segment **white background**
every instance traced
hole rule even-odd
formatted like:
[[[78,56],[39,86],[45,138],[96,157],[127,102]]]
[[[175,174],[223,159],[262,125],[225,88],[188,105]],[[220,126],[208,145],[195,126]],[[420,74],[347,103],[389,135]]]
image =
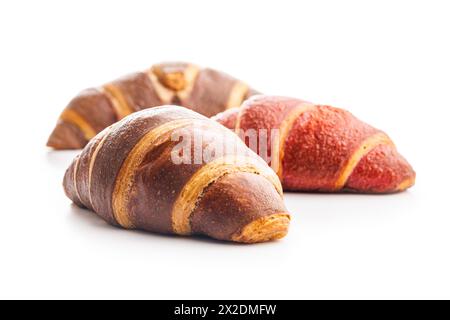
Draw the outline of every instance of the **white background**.
[[[261,1],[47,1],[0,1],[0,99],[1,104],[0,211],[0,298],[329,298],[450,298],[449,124],[450,96],[450,10],[447,1]],[[52,152],[44,146],[62,108],[80,89],[98,85],[132,71],[143,69],[160,60],[186,60],[223,70],[246,81],[263,92],[292,96],[345,108],[367,122],[388,132],[417,172],[417,185],[408,192],[391,196],[286,194],[286,203],[294,218],[289,236],[280,242],[249,246],[237,245],[120,230],[109,226],[89,212],[73,207],[62,191],[61,179],[75,152]]]

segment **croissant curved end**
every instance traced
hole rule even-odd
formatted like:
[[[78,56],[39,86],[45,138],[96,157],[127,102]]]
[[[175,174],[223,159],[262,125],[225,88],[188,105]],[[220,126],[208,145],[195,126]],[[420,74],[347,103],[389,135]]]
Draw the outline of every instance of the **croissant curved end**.
[[[286,213],[281,213],[277,214],[274,214],[260,218],[250,223],[237,233],[232,236],[232,240],[238,242],[251,244],[252,243],[266,242],[269,241],[278,240],[285,237],[288,232],[290,221],[290,215]]]
[[[58,123],[49,137],[47,142],[47,146],[53,148],[57,150],[72,149],[81,149],[88,143],[82,132],[75,126],[67,122],[63,121],[59,121]]]
[[[411,177],[405,180],[398,185],[396,190],[397,192],[401,192],[406,190],[414,186],[415,184],[415,178],[416,176],[414,172]]]

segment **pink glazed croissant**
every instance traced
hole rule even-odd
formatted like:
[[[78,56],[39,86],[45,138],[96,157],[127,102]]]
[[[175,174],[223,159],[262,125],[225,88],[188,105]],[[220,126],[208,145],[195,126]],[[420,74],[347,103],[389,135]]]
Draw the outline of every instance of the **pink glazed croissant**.
[[[278,128],[278,143],[267,141],[267,155],[271,157],[268,161],[279,176],[285,190],[332,192],[348,191],[366,193],[390,193],[402,191],[414,185],[415,173],[410,164],[398,152],[394,144],[387,134],[361,121],[345,110],[323,105],[316,105],[297,99],[285,97],[259,95],[252,97],[243,103],[241,107],[228,110],[213,117],[213,119],[239,134],[250,148],[262,156],[261,143],[264,142],[260,136],[257,143],[252,146],[249,139],[244,136],[251,129],[258,131],[262,129],[270,132]],[[270,133],[266,138],[270,140]]]

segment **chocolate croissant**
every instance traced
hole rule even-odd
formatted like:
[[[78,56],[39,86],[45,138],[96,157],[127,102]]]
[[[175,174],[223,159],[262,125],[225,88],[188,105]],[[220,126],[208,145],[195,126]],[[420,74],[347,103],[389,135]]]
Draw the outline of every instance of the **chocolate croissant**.
[[[287,234],[290,217],[283,203],[281,183],[273,170],[235,135],[223,126],[191,110],[176,106],[163,106],[136,112],[104,130],[93,138],[66,171],[63,184],[67,196],[78,206],[87,208],[95,212],[110,224],[130,229],[139,229],[161,233],[183,235],[205,235],[216,239],[247,243],[263,242],[282,238]]]
[[[348,111],[323,105],[316,105],[293,98],[260,95],[252,97],[242,104],[241,108],[234,108],[217,115],[213,119],[238,133],[246,142],[248,146],[263,157],[277,173],[285,190],[334,192],[347,191],[366,193],[390,193],[402,191],[414,185],[415,173],[411,166],[398,152],[394,144],[387,134],[359,120]],[[248,136],[248,132],[268,132],[258,137],[254,144]],[[263,143],[266,148],[262,150]]]
[[[172,104],[184,106],[209,117],[227,109],[231,107],[239,106],[244,100],[256,92],[244,83],[224,73],[208,68],[201,68],[195,65],[187,63],[161,63],[153,66],[147,71],[131,74],[97,88],[84,90],[73,99],[64,110],[60,116],[57,124],[48,140],[47,145],[55,149],[79,149],[85,146],[87,142],[103,129],[132,113],[143,109],[168,104]]]

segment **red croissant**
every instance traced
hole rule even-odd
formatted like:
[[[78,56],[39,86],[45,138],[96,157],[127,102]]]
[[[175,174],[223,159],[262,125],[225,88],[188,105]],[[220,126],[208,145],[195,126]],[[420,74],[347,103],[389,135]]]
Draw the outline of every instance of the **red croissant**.
[[[411,166],[398,152],[393,142],[385,133],[361,121],[345,110],[322,105],[316,105],[293,98],[260,95],[251,98],[244,102],[241,108],[234,108],[217,115],[213,119],[240,134],[250,148],[262,155],[262,141],[267,143],[267,159],[279,176],[285,190],[334,192],[345,191],[368,193],[390,193],[402,191],[414,185],[415,173]],[[256,144],[252,144],[247,135],[250,129],[257,132],[267,131],[267,142],[265,136],[259,136]],[[278,143],[275,141],[274,129],[278,129]]]

